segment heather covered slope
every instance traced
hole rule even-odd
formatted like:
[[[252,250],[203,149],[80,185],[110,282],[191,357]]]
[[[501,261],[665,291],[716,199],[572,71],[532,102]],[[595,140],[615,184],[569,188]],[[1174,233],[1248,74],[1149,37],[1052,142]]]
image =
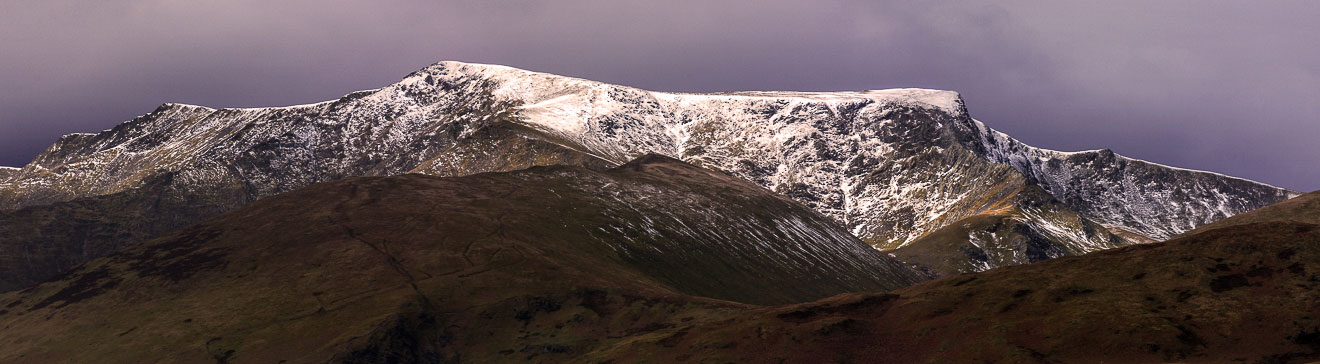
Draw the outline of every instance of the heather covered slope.
[[[1243,223],[1214,228],[1161,243],[1141,245],[958,276],[905,288],[888,294],[848,294],[812,303],[760,309],[737,314],[719,323],[684,326],[594,353],[582,362],[649,360],[661,363],[690,357],[722,362],[1022,362],[1029,363],[1198,362],[1299,363],[1320,359],[1320,225],[1293,221],[1285,215],[1273,215],[1273,210],[1302,207],[1303,202],[1242,215]],[[1314,217],[1318,210],[1312,207],[1294,210]]]
[[[849,291],[892,289],[917,282],[923,277],[871,248],[804,206],[743,181],[659,156],[649,156],[602,173],[578,167],[539,167],[517,172],[443,178],[414,175],[349,179],[310,187],[261,200],[198,225],[85,264],[59,278],[25,290],[0,294],[0,362],[188,362],[207,361],[240,362],[379,362],[385,358],[474,362],[567,360],[608,345],[679,325],[707,322],[746,308],[746,304],[801,302]]]

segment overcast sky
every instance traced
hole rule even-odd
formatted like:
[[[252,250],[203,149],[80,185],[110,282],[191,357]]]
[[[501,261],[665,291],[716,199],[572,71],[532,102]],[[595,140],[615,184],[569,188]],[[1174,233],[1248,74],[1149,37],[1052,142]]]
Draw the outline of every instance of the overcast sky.
[[[1304,191],[1320,189],[1320,7],[1319,1],[972,1],[916,1],[890,4],[863,0],[775,1],[462,0],[452,1],[86,0],[0,0],[0,165],[21,166],[64,133],[101,131],[169,101],[224,107],[290,105],[333,99],[351,91],[381,87],[438,60],[453,60],[499,64],[663,91],[794,90],[824,91],[914,87],[961,91],[974,117],[1029,144],[1063,151],[1108,148],[1125,155],[1181,167],[1210,170]]]

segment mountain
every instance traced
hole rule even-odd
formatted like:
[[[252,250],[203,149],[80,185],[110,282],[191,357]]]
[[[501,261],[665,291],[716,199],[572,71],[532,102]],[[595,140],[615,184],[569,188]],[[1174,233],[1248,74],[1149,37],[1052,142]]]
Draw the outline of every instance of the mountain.
[[[413,174],[345,179],[272,196],[199,224],[90,262],[57,279],[24,290],[0,294],[0,362],[327,362],[422,362],[561,361],[611,343],[680,324],[702,322],[758,304],[801,302],[857,290],[886,290],[912,284],[926,278],[868,246],[805,206],[743,181],[653,154],[604,172],[569,166],[538,167],[516,172],[442,178]]]
[[[221,109],[172,104],[98,134],[73,134],[62,138],[0,186],[0,210],[15,210],[120,193],[151,199],[165,191],[174,199],[199,203],[198,212],[227,211],[264,197],[316,183],[357,176],[384,176],[412,173],[453,176],[556,164],[608,168],[649,152],[661,154],[734,175],[788,196],[835,220],[867,243],[946,274],[985,269],[1163,239],[1194,227],[1295,196],[1293,191],[1216,174],[1172,168],[1119,156],[1107,151],[1064,153],[1029,147],[971,118],[959,94],[947,91],[908,89],[818,93],[794,92],[746,92],[698,94],[656,92],[493,65],[441,62],[409,75],[396,84],[316,104],[273,108]],[[21,255],[28,243],[0,242],[6,256]],[[156,226],[183,226],[200,220],[184,215]]]
[[[959,275],[882,294],[847,294],[811,303],[751,309],[712,323],[683,325],[584,355],[579,362],[678,361],[697,358],[711,362],[1015,362],[1030,363],[1201,362],[1299,363],[1320,360],[1320,307],[1315,293],[1320,291],[1320,213],[1316,206],[1320,193],[1305,195],[1306,204],[1288,202],[1244,215],[1238,221],[1164,242],[1129,247],[972,274]],[[1279,210],[1305,212],[1305,223],[1286,215],[1273,215]]]

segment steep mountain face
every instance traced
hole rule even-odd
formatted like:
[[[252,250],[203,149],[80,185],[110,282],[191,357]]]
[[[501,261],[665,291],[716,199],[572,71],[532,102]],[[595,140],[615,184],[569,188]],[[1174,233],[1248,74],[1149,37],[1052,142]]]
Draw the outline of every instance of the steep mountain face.
[[[885,290],[915,283],[925,278],[871,248],[807,207],[741,180],[659,156],[649,156],[605,172],[565,166],[539,167],[517,172],[443,178],[419,175],[355,178],[322,184],[267,198],[205,222],[86,264],[53,281],[0,297],[0,362],[328,362],[429,362],[564,361],[599,347],[680,324],[702,322],[757,304],[799,302],[856,290]]]
[[[681,326],[584,355],[581,362],[625,362],[642,359],[663,362],[694,358],[712,362],[952,362],[1090,363],[1185,362],[1210,363],[1307,363],[1320,359],[1320,242],[1320,225],[1248,212],[1240,221],[1161,243],[1148,244],[953,277],[882,294],[847,294],[811,303],[745,311],[715,323]],[[1320,212],[1313,203],[1304,212],[1313,222]],[[1302,203],[1283,207],[1297,212]],[[1320,199],[1320,195],[1310,194],[1312,202]]]
[[[216,202],[216,206],[233,206],[314,183],[353,176],[378,176],[413,172],[449,176],[557,164],[609,167],[646,153],[659,153],[729,173],[796,199],[847,227],[853,234],[880,249],[903,248],[940,229],[985,215],[999,216],[1062,255],[1163,238],[1213,220],[1285,199],[1291,191],[1205,172],[1179,170],[1099,152],[1061,153],[1028,147],[969,118],[961,98],[954,92],[910,89],[826,93],[752,92],[709,94],[661,93],[498,66],[442,62],[417,72],[396,84],[317,104],[281,108],[219,109],[172,104],[98,135],[68,135],[0,186],[0,209],[12,209],[136,189],[162,174],[172,174],[170,188],[182,191],[242,191],[241,198]],[[1037,186],[1058,200],[1045,208],[1021,204],[1040,198],[1016,195]],[[975,269],[1032,261],[1007,255]],[[995,241],[991,246],[1016,245],[1014,241]]]

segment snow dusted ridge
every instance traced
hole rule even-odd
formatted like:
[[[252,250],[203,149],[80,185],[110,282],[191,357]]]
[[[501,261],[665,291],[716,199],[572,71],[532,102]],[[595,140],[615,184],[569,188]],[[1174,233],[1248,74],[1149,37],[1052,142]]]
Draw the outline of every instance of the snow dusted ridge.
[[[1061,230],[1057,214],[1026,213],[1017,193],[1036,183],[1080,215],[1131,236],[1159,239],[1223,217],[1282,200],[1292,192],[1240,179],[1175,169],[1094,152],[1064,153],[1028,147],[971,119],[959,95],[950,91],[907,89],[848,92],[742,92],[699,94],[657,92],[494,65],[441,62],[409,75],[399,83],[316,104],[267,108],[217,109],[173,103],[102,133],[67,135],[0,186],[0,210],[132,190],[157,180],[173,191],[228,191],[245,197],[224,203],[240,203],[315,183],[353,176],[419,173],[458,175],[561,163],[618,165],[644,153],[659,153],[735,175],[792,198],[843,224],[855,235],[882,249],[913,243],[934,230],[982,213],[1009,214],[1044,232]],[[1109,241],[1104,231],[1050,233],[1060,244],[1083,247],[1096,244],[1072,241],[1071,235]]]

